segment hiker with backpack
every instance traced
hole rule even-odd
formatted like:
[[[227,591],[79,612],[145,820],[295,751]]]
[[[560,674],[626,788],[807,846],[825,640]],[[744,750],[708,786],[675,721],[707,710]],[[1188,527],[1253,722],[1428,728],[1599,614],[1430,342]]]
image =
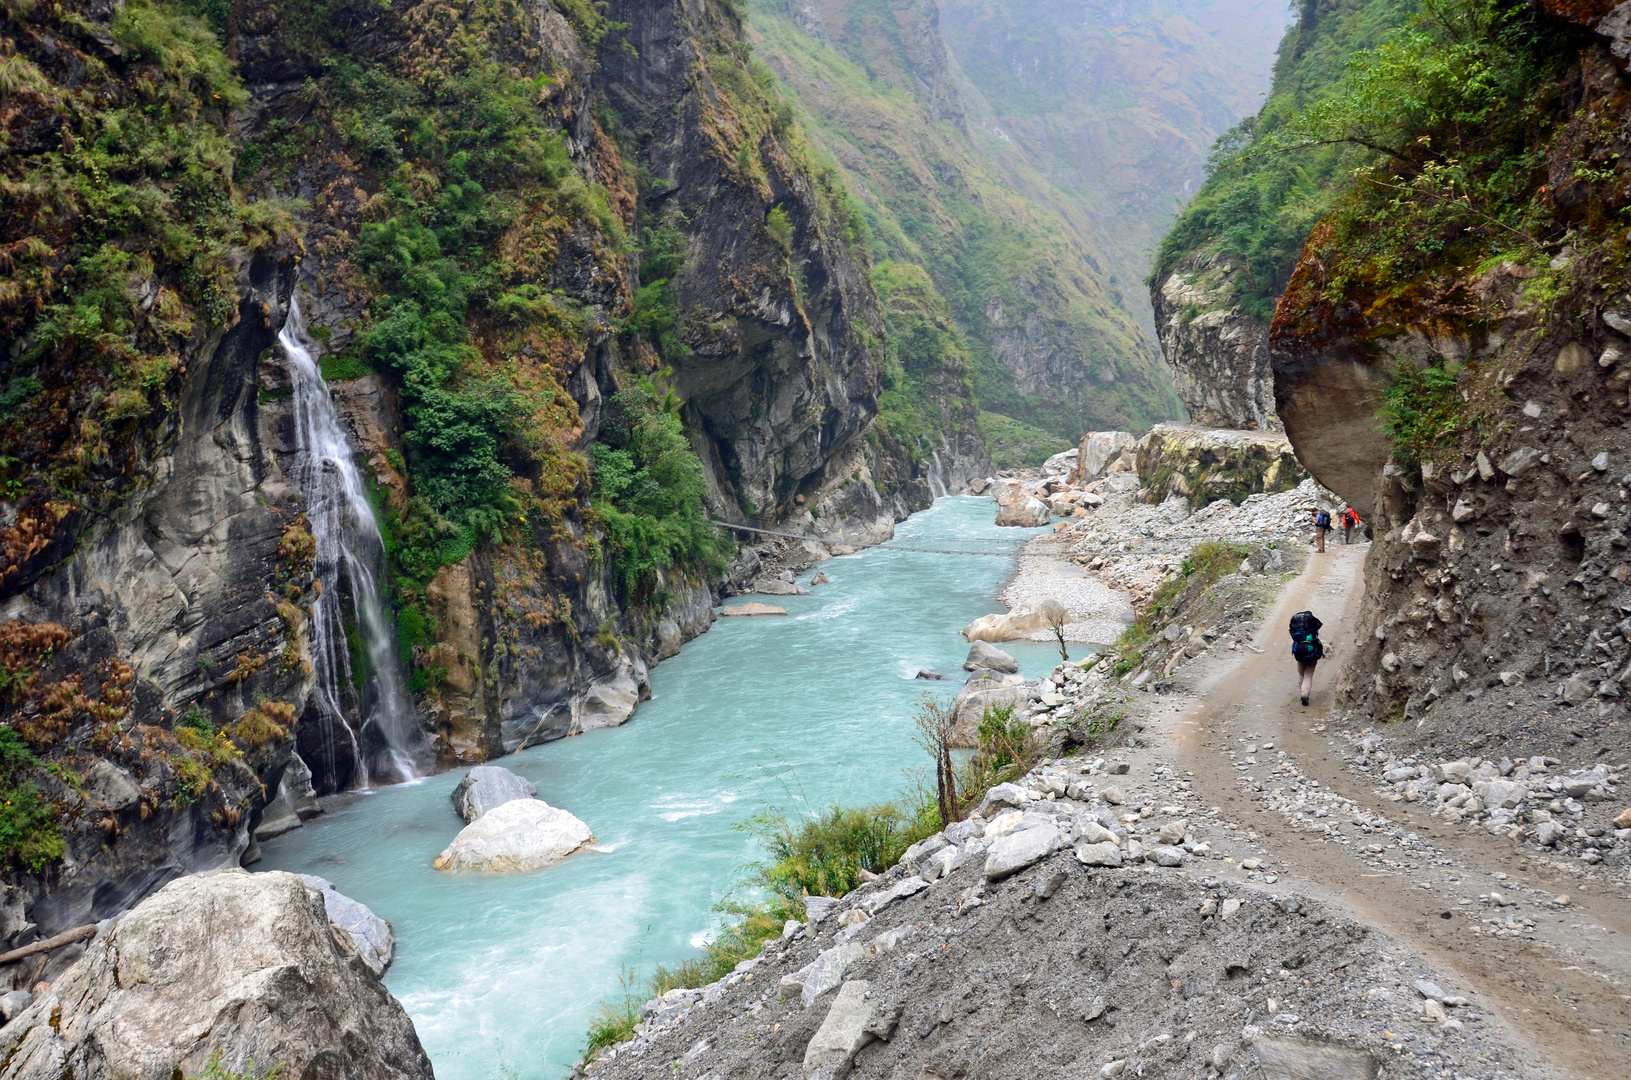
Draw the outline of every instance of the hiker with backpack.
[[[1293,643],[1292,648],[1293,656],[1297,663],[1300,680],[1301,703],[1306,707],[1309,703],[1316,663],[1324,656],[1323,646],[1318,637],[1321,621],[1310,611],[1301,611],[1291,618],[1289,628]]]
[[[1352,532],[1360,523],[1359,517],[1351,506],[1344,509],[1341,516],[1341,520],[1344,531],[1344,546],[1351,544]]]
[[[1313,522],[1316,532],[1317,552],[1324,553],[1326,549],[1326,533],[1331,527],[1332,522],[1330,513],[1323,508],[1316,508],[1313,514]]]

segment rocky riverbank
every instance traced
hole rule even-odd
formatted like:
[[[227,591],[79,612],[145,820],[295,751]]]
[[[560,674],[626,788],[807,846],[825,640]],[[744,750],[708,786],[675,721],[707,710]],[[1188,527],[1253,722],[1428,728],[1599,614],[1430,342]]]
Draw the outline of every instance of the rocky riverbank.
[[[645,1004],[634,1040],[610,1049],[583,1069],[594,1076],[633,1077],[677,1067],[698,1075],[801,1077],[878,1076],[1186,1075],[1205,1076],[1436,1076],[1441,1063],[1455,1061],[1459,1076],[1509,1077],[1517,1056],[1479,1004],[1390,939],[1279,883],[1255,834],[1199,804],[1187,778],[1167,765],[1117,756],[1053,760],[988,794],[976,814],[913,847],[889,873],[843,898],[808,903],[809,922],[788,922],[782,937],[719,983],[695,990],[676,990]]]
[[[843,898],[808,900],[807,918],[719,983],[646,1002],[634,1038],[582,1067],[594,1076],[639,1076],[660,1069],[748,1077],[1146,1075],[1294,1078],[1324,1076],[1497,1078],[1608,1075],[1622,1058],[1603,1039],[1617,1007],[1612,974],[1623,951],[1601,886],[1618,838],[1590,815],[1621,812],[1618,769],[1561,767],[1552,759],[1401,759],[1375,732],[1328,734],[1329,673],[1317,684],[1314,714],[1298,709],[1280,627],[1286,612],[1312,605],[1346,619],[1361,560],[1339,547],[1298,575],[1245,560],[1240,571],[1180,590],[1140,623],[1151,637],[1139,662],[1125,652],[1061,667],[1027,692],[1023,717],[1081,753],[1047,759],[1021,779],[989,790],[973,815],[911,848],[892,870]],[[1434,838],[1413,816],[1421,804],[1491,839],[1539,846],[1545,839],[1469,804],[1472,797],[1499,808],[1522,785],[1530,816],[1548,796],[1558,820],[1582,806],[1551,863],[1530,854],[1506,863],[1471,837]],[[1582,1043],[1563,1055],[1536,1054],[1536,1030],[1579,1025]],[[1524,987],[1554,978],[1577,1012],[1551,1008]],[[1000,676],[1007,665],[991,646],[976,645],[969,663]],[[1321,764],[1346,745],[1350,785]],[[1257,601],[1249,619],[1228,625],[1232,605],[1248,592]],[[1546,880],[1572,870],[1572,889]]]
[[[1253,562],[1257,572],[1293,570],[1310,546],[1309,517],[1317,506],[1335,511],[1341,502],[1309,479],[1290,491],[1248,496],[1239,506],[1222,499],[1192,513],[1187,501],[1177,494],[1155,504],[1146,502],[1136,474],[1120,473],[1087,485],[1079,490],[1100,500],[1082,515],[1055,522],[1055,533],[1028,542],[1014,579],[1000,596],[1011,609],[1024,610],[1053,598],[1071,611],[1064,633],[1068,641],[1110,645],[1161,583],[1171,577],[1198,545],[1208,543],[1236,544],[1263,553]],[[1034,641],[1051,639],[1050,629],[1027,633]],[[1054,487],[1056,496],[1067,486],[1044,480],[1037,488]]]

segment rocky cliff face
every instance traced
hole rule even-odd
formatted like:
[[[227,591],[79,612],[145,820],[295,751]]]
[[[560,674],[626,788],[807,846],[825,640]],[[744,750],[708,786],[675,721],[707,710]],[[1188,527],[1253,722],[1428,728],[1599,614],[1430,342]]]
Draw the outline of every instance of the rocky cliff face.
[[[1273,373],[1267,349],[1268,326],[1310,232],[1347,185],[1369,151],[1338,139],[1287,149],[1305,140],[1290,138],[1287,125],[1315,102],[1340,95],[1347,62],[1359,51],[1376,46],[1408,18],[1410,6],[1387,0],[1323,0],[1297,6],[1295,22],[1281,39],[1268,101],[1220,138],[1207,164],[1207,176],[1162,240],[1149,285],[1156,331],[1180,396],[1197,423],[1263,430],[1279,430]],[[1327,445],[1352,433],[1328,432]]]
[[[1509,205],[1525,205],[1544,247],[1457,268],[1431,263],[1389,280],[1356,272],[1355,214],[1339,213],[1312,236],[1271,330],[1277,394],[1289,436],[1315,477],[1358,505],[1372,505],[1376,539],[1366,565],[1366,599],[1358,629],[1363,651],[1345,690],[1349,704],[1379,717],[1412,719],[1422,738],[1475,741],[1522,731],[1530,745],[1588,740],[1600,755],[1625,745],[1612,723],[1621,713],[1628,654],[1627,476],[1631,453],[1624,424],[1631,316],[1623,301],[1620,236],[1598,223],[1622,202],[1612,163],[1596,173],[1580,162],[1613,162],[1623,146],[1627,75],[1611,41],[1578,36],[1544,18],[1500,62],[1529,64],[1528,105],[1548,118],[1526,146],[1546,168],[1534,185],[1506,193]],[[1463,223],[1458,243],[1491,242],[1479,223]],[[1350,274],[1347,287],[1334,289],[1333,278]],[[1490,697],[1508,703],[1508,709],[1488,709]]]
[[[1186,257],[1167,275],[1152,286],[1151,297],[1158,336],[1177,391],[1195,422],[1214,427],[1271,431],[1284,429],[1275,408],[1274,385],[1267,344],[1268,324],[1242,308],[1237,301],[1238,274],[1227,254],[1209,250]]]
[[[1147,501],[1158,504],[1175,494],[1181,496],[1196,510],[1222,499],[1237,504],[1252,495],[1292,490],[1308,478],[1286,438],[1272,433],[1252,434],[1230,429],[1213,430],[1157,424],[1135,447],[1136,467]]]
[[[704,516],[804,521],[837,541],[876,540],[930,499],[930,462],[874,432],[884,323],[832,178],[817,172],[749,70],[736,17],[724,6],[643,5],[607,18],[579,5],[503,6],[262,5],[208,25],[151,0],[5,12],[3,32],[18,48],[0,168],[30,192],[54,174],[121,177],[114,204],[17,202],[0,219],[8,357],[0,374],[5,496],[0,506],[0,773],[10,809],[2,937],[9,946],[119,912],[176,876],[254,859],[256,832],[271,836],[317,811],[312,795],[357,784],[369,766],[368,647],[352,625],[340,723],[314,705],[315,537],[292,472],[297,443],[289,359],[275,341],[297,298],[338,411],[370,484],[385,548],[381,580],[424,763],[470,762],[626,719],[648,691],[647,668],[710,624],[717,554],[691,530]],[[636,465],[669,516],[636,528],[589,460]],[[69,122],[81,91],[105,104]],[[624,459],[601,457],[608,423]],[[27,983],[44,970],[39,960],[8,974]],[[158,136],[181,130],[186,154]]]

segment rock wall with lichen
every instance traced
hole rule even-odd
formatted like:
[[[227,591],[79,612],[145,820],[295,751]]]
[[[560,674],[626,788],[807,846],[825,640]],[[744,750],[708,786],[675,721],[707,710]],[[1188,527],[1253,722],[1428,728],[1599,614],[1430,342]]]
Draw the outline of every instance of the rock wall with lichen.
[[[1267,345],[1268,324],[1241,308],[1236,298],[1238,272],[1226,254],[1208,250],[1185,258],[1150,290],[1157,333],[1178,394],[1194,422],[1211,427],[1269,431],[1284,430],[1275,409],[1273,376]]]

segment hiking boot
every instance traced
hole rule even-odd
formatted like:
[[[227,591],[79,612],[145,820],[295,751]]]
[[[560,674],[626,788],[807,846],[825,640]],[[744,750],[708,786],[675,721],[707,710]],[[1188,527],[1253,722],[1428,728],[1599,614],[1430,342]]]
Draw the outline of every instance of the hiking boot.
[[[1301,698],[1302,705],[1305,707],[1309,705],[1309,699],[1306,695]]]

